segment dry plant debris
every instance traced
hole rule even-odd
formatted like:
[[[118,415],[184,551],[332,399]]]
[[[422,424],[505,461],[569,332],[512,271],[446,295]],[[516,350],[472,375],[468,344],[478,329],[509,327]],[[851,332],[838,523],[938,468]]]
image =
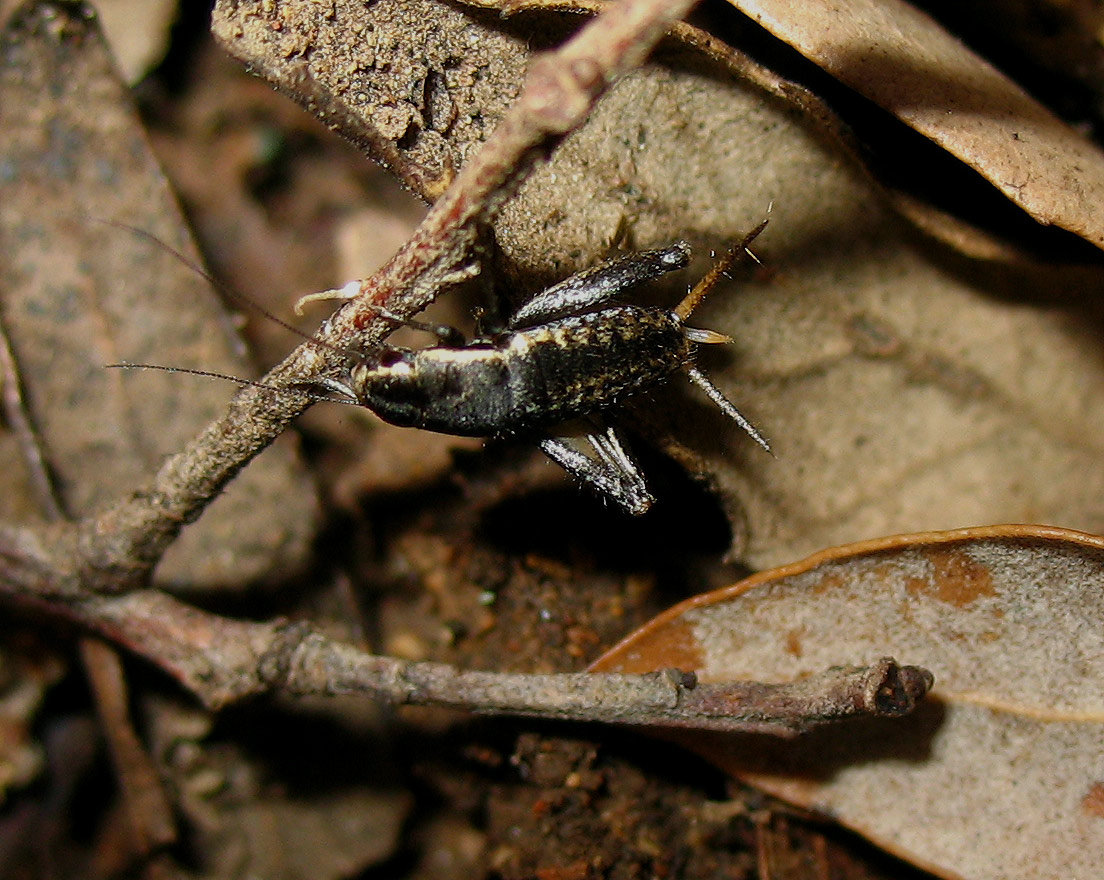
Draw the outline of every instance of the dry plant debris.
[[[776,640],[745,663],[731,650],[720,673],[707,653],[729,635],[689,631],[686,620],[750,604],[728,592],[671,612],[633,638],[676,629],[630,676],[581,673],[581,663],[643,616],[656,576],[590,577],[602,602],[586,606],[587,565],[478,550],[481,516],[523,522],[504,499],[549,485],[533,466],[455,469],[460,489],[367,478],[376,540],[404,547],[352,583],[345,570],[232,618],[150,587],[150,573],[179,534],[249,461],[311,404],[310,396],[246,388],[219,419],[217,403],[165,447],[168,425],[185,424],[175,377],[99,375],[99,363],[130,358],[245,373],[203,349],[174,352],[165,338],[207,343],[224,320],[215,309],[145,317],[148,288],[118,299],[104,292],[147,271],[186,290],[198,282],[156,247],[121,259],[120,230],[81,219],[123,219],[192,253],[131,116],[113,110],[122,96],[82,7],[30,2],[5,19],[3,130],[19,133],[0,160],[65,158],[76,179],[6,173],[0,181],[32,192],[0,203],[6,262],[28,294],[81,292],[28,310],[67,318],[13,326],[5,300],[5,410],[17,436],[0,440],[31,464],[10,486],[0,540],[7,597],[73,620],[154,663],[212,709],[277,692],[272,710],[311,746],[312,758],[259,741],[251,724],[221,726],[140,684],[131,699],[116,654],[81,643],[130,815],[95,843],[103,876],[144,859],[149,874],[173,869],[175,828],[133,733],[141,729],[186,821],[197,865],[212,875],[348,876],[392,855],[411,800],[376,764],[347,779],[348,738],[308,715],[323,696],[362,743],[385,739],[379,717],[346,694],[562,717],[792,732],[849,714],[894,716],[910,709],[931,683],[925,671],[878,657],[934,665],[942,697],[909,735],[937,743],[960,735],[974,715],[976,732],[1069,733],[1067,769],[1079,801],[1050,826],[1063,841],[1037,875],[1076,876],[1079,839],[1099,834],[1099,717],[1056,722],[1038,700],[977,707],[954,689],[963,656],[994,676],[1018,670],[1002,639],[955,639],[940,629],[971,619],[939,590],[966,574],[954,565],[939,586],[907,594],[931,625],[909,629],[891,587],[863,592],[870,554],[909,553],[895,542],[822,556],[858,578],[816,595],[784,590],[797,570],[763,576],[780,589],[779,613],[836,623]],[[761,62],[766,36],[733,17],[727,40],[672,20],[681,6],[623,0],[590,27],[575,14],[597,4],[511,3],[484,9],[425,1],[223,2],[213,28],[234,54],[388,167],[434,207],[418,230],[322,332],[335,345],[370,343],[390,332],[373,303],[408,315],[476,272],[471,249],[480,225],[492,226],[499,250],[478,266],[521,296],[599,259],[613,246],[645,247],[687,237],[703,252],[738,238],[775,204],[760,263],[701,320],[737,337],[736,356],[709,371],[773,438],[779,459],[757,461],[707,406],[666,393],[633,408],[638,427],[721,494],[733,556],[758,569],[834,544],[897,531],[1023,519],[1104,531],[1099,411],[1098,255],[1069,236],[1045,235],[990,186],[938,148],[906,141],[912,194],[931,187],[931,202],[903,199],[848,112],[835,113],[841,90],[792,65],[785,77]],[[677,836],[703,826],[722,836],[745,806],[685,807],[686,788],[640,783],[598,750],[550,741],[470,749],[485,776],[512,766],[541,785],[525,822],[505,808],[474,824],[469,814],[507,803],[495,786],[427,770],[443,800],[476,805],[421,826],[449,830],[409,875],[445,877],[431,852],[451,861],[457,876],[623,877],[642,870],[711,877],[706,847]],[[902,4],[884,4],[832,44],[811,16],[760,13],[845,83],[838,61],[862,34],[906,71],[929,52],[1018,118],[990,125],[947,113],[912,113],[879,76],[867,94],[1012,192],[1032,215],[1100,243],[1091,182],[1061,170],[1099,164],[1098,148],[1064,128]],[[315,528],[313,498],[294,454],[268,452],[244,476],[273,461],[289,492],[252,495],[213,550],[156,567],[153,586],[249,593],[244,583],[296,563]],[[975,848],[952,821],[933,822],[927,838],[852,803],[886,783],[877,763],[850,765],[823,785],[778,778],[778,754],[748,769],[699,733],[693,747],[799,802],[829,808],[892,849],[948,877],[985,878],[988,851],[1004,841],[985,826]],[[74,413],[57,401],[81,401],[89,385],[126,387],[155,427],[123,436],[121,475],[96,430],[125,423],[103,401]],[[1052,558],[1094,543],[1021,530],[1017,573],[1070,574]],[[962,788],[963,768],[924,750],[896,759],[894,783],[922,788],[927,768],[947,792]],[[265,382],[295,385],[341,368],[340,350],[301,346]],[[68,779],[91,759],[62,728],[45,761],[55,774],[50,803],[69,805]],[[1038,631],[1062,639],[1061,595],[1039,590]],[[768,821],[755,837],[760,875],[781,875]],[[439,750],[440,716],[411,715],[425,753]],[[75,98],[89,119],[71,127],[64,109],[37,100],[44,91]],[[626,835],[623,861],[586,843],[612,826]],[[545,514],[550,535],[587,529],[580,516]],[[821,732],[788,754],[793,764],[840,739]],[[1011,129],[1032,132],[1034,150],[994,151]],[[835,640],[849,607],[875,627]],[[147,337],[125,329],[129,315],[168,331]],[[48,841],[55,817],[42,812],[29,840]],[[0,826],[0,858],[23,851],[16,838]],[[522,656],[547,675],[502,675]],[[364,650],[374,630],[401,658]],[[359,605],[396,611],[360,626]],[[353,518],[363,515],[356,485],[342,491]],[[532,843],[552,826],[563,834],[547,852]],[[624,629],[591,616],[598,606],[624,616]],[[267,219],[253,206],[247,234],[263,236]],[[671,539],[636,537],[638,557]],[[897,721],[877,743],[888,752],[904,727]],[[646,66],[638,66],[668,25],[671,34]],[[256,549],[254,568],[223,569]],[[978,534],[970,553],[1006,539]],[[946,206],[969,202],[976,210],[959,219]],[[830,873],[822,837],[814,869]],[[102,141],[125,156],[96,159]],[[662,809],[697,811],[664,823]],[[1046,667],[1068,684],[1069,664]],[[1015,851],[1035,859],[1032,836]],[[517,600],[535,581],[540,599]],[[966,610],[991,609],[989,594]],[[965,798],[948,807],[976,813]]]
[[[1104,194],[1104,154],[1089,141],[912,5],[901,0],[859,0],[801,3],[799,13],[787,0],[729,0],[736,7],[844,83],[870,99],[980,173],[1002,193],[1043,225],[1056,225],[1080,235],[1098,247],[1104,247],[1104,227],[1098,206]]]
[[[872,647],[923,660],[934,672],[937,685],[907,733],[887,743],[882,725],[856,726],[780,749],[752,740],[689,739],[689,744],[723,766],[788,800],[830,813],[910,860],[949,878],[1090,877],[1098,866],[1104,832],[1100,793],[1104,788],[1104,632],[1104,538],[1059,529],[1008,526],[909,536],[838,548],[684,603],[637,631],[593,666],[601,670],[641,671],[673,664],[696,670],[702,681],[751,669],[764,678],[790,681]]]
[[[6,255],[3,320],[18,372],[4,381],[19,384],[65,511],[74,518],[95,513],[117,498],[122,486],[138,484],[223,409],[230,389],[206,382],[184,386],[164,375],[137,387],[132,376],[102,366],[119,360],[152,361],[247,376],[252,369],[220,303],[202,278],[163,249],[104,221],[127,222],[199,261],[165,180],[106,51],[94,42],[65,40],[65,18],[57,19],[60,37],[13,27],[6,36],[1,123],[5,132],[4,157],[10,171],[0,184],[0,242]],[[271,572],[302,566],[318,515],[311,484],[291,442],[283,442],[220,499],[202,523],[177,544],[159,571],[161,582],[182,590],[217,590],[234,580],[261,580]],[[287,515],[275,521],[267,511],[279,506]],[[19,493],[4,496],[18,504]]]

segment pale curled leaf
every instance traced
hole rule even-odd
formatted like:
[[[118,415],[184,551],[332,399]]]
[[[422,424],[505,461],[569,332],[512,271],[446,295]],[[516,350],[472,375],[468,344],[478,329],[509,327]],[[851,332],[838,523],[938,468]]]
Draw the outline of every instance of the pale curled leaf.
[[[776,0],[728,1],[847,85],[873,101],[975,171],[1031,218],[1076,232],[1099,246],[1100,219],[1094,216],[1095,195],[1104,185],[1104,153],[992,66],[912,6],[903,2],[831,4],[790,4]],[[980,217],[994,212],[998,200],[981,197],[984,184],[965,197],[974,219],[962,218],[938,207],[926,198],[945,185],[937,169],[892,169],[884,194],[900,213],[931,236],[973,257],[1015,263],[1026,257],[1014,242],[1017,227],[1030,238],[1030,221],[1021,226],[1009,214],[992,229],[977,225]],[[736,77],[793,106],[862,164],[870,162],[866,150],[856,146],[850,118],[842,118],[833,103],[743,52],[739,27],[724,32],[731,45],[687,22],[679,22],[668,33],[674,40],[723,64]],[[504,16],[541,11],[597,14],[607,0],[464,0],[467,5],[500,10]],[[875,154],[895,155],[899,145],[874,142]],[[867,169],[878,179],[888,170],[875,164]]]
[[[96,6],[107,39],[124,78],[129,83],[137,83],[160,62],[168,48],[172,29],[176,21],[178,4],[175,0],[98,0]]]
[[[986,880],[1009,877],[1060,878],[1095,876],[1104,845],[1104,539],[1056,528],[1005,526],[892,538],[834,549],[678,605],[629,637],[594,665],[597,670],[635,672],[673,665],[697,671],[704,681],[752,675],[769,680],[788,680],[877,651],[929,667],[935,675],[934,693],[913,718],[890,727],[877,723],[818,733],[782,749],[748,739],[685,739],[720,765],[785,798],[826,811],[887,848],[946,877]]]
[[[1098,208],[1104,198],[1104,153],[916,8],[902,0],[817,0],[795,4],[781,0],[728,0],[746,14],[821,67],[975,169],[1006,196],[1040,223],[1058,225],[1104,248],[1104,216]]]
[[[1021,521],[1056,522],[1094,532],[1104,530],[1099,499],[1104,487],[1104,458],[1098,448],[1102,411],[1087,403],[1104,391],[1104,371],[1092,296],[1101,289],[1098,272],[1056,268],[1042,272],[987,270],[975,263],[949,267],[912,235],[903,235],[857,186],[857,211],[837,222],[821,217],[820,236],[802,236],[789,210],[765,232],[757,251],[770,272],[712,298],[699,322],[737,337],[731,362],[711,369],[713,379],[769,437],[778,459],[760,462],[731,430],[720,443],[711,442],[710,414],[701,407],[678,413],[677,438],[703,453],[704,467],[744,513],[750,534],[745,554],[755,568],[772,567],[826,547],[877,534],[962,527],[979,522]],[[707,370],[722,353],[705,352]]]

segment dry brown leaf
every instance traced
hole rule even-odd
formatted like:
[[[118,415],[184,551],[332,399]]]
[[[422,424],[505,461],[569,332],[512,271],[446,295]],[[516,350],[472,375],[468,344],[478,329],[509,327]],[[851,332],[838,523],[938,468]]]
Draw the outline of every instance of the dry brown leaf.
[[[860,164],[880,156],[867,169],[886,188],[881,195],[922,232],[972,257],[1009,263],[1022,263],[1035,248],[1044,253],[1048,246],[1032,241],[1031,219],[1074,230],[1079,219],[1094,229],[1099,223],[1085,204],[1072,206],[1061,189],[1071,178],[1075,187],[1092,185],[1081,180],[1083,168],[1097,169],[1104,180],[1104,154],[981,58],[973,54],[931,20],[907,4],[878,4],[865,24],[837,15],[837,7],[759,3],[729,2],[753,17],[767,10],[774,14],[760,18],[759,22],[851,87],[875,101],[950,154],[946,162],[892,136],[877,124],[857,137],[851,126],[865,117],[853,108],[842,117],[832,96],[815,95],[806,84],[756,61],[755,38],[750,55],[740,47],[750,34],[735,21],[726,32],[727,43],[686,22],[677,24],[670,37],[724,65],[732,75],[791,105]],[[972,73],[972,83],[918,81],[907,83],[907,99],[891,101],[892,95],[862,68],[851,80],[833,66],[843,53],[824,51],[824,34],[816,29],[827,21],[833,34],[858,29],[864,50],[882,52],[903,69],[890,71],[898,83],[907,74],[907,63],[921,55],[937,57],[948,67],[955,65]],[[467,5],[498,10],[504,15],[541,11],[597,14],[607,0],[464,0]],[[983,116],[973,128],[960,103],[943,108],[935,102],[968,96],[972,113],[976,99],[968,89],[982,80],[991,104],[1007,116],[1013,107],[1020,109],[1016,137],[1009,137],[1007,118],[1003,127]],[[1014,178],[1030,172],[1037,177],[1028,198],[1045,192],[1052,197],[1047,205],[1058,219],[1031,209]],[[941,204],[948,198],[944,193],[965,214],[960,217]],[[907,151],[899,168],[886,157],[902,154]],[[998,191],[1011,200],[1002,211]],[[900,31],[884,27],[886,21],[902,24]],[[993,178],[1001,169],[1011,169],[1015,173]],[[1018,137],[1035,145],[1021,150]],[[965,162],[960,173],[950,156]],[[983,175],[970,180],[969,166]],[[1054,175],[1064,161],[1067,175]],[[1014,205],[1029,212],[1016,218]],[[925,101],[923,109],[913,106],[921,96]],[[949,93],[960,85],[962,94]]]
[[[800,238],[783,220],[767,232],[759,254],[774,274],[713,301],[700,322],[736,335],[740,364],[716,376],[723,390],[746,409],[772,440],[778,460],[758,462],[731,430],[720,443],[695,443],[729,499],[739,499],[751,531],[747,554],[756,568],[773,566],[832,545],[905,530],[953,528],[1002,521],[1057,523],[1093,531],[1104,531],[1104,467],[1096,439],[1102,426],[1090,401],[1104,391],[1097,312],[1087,294],[1101,291],[1099,274],[1074,270],[984,272],[976,265],[949,265],[919,248],[914,238],[884,223],[885,216],[868,202],[866,214],[822,227],[820,237]],[[689,423],[684,412],[679,439],[710,436],[706,413],[698,409]],[[1081,293],[1080,303],[1063,295]]]
[[[169,46],[172,28],[177,19],[178,0],[97,0],[96,6],[104,32],[123,77],[129,83],[137,83],[162,59]]]
[[[501,26],[495,13],[480,13],[478,22],[457,9],[428,0],[385,0],[370,5],[344,0],[323,4],[300,0],[275,4],[253,0],[230,2],[218,2],[212,17],[212,31],[226,50],[318,115],[325,123],[366,149],[423,198],[431,201],[444,191],[469,151],[480,145],[508,105],[524,72],[525,48],[518,36]]]
[[[140,235],[96,220],[124,221],[198,260],[165,178],[153,158],[126,91],[92,23],[79,12],[69,15],[45,5],[25,7],[4,34],[0,70],[0,126],[6,142],[0,162],[0,251],[3,255],[4,319],[30,414],[42,440],[44,456],[70,515],[88,514],[147,480],[167,454],[177,451],[222,410],[234,386],[175,375],[104,370],[107,362],[151,362],[244,375],[250,370],[226,314],[201,276]],[[313,490],[290,442],[284,442],[252,466],[170,550],[158,572],[159,581],[181,588],[218,589],[299,565],[307,550],[317,516]]]
[[[999,526],[901,537],[836,548],[680,604],[628,637],[593,666],[596,671],[642,672],[667,667],[696,670],[705,682],[742,678],[787,682],[818,670],[883,655],[926,666],[936,675],[933,695],[915,716],[900,722],[847,725],[781,745],[752,737],[687,737],[684,742],[726,768],[787,800],[828,812],[885,847],[945,877],[984,880],[1013,877],[1061,880],[1097,877],[1104,849],[1104,538],[1041,526]]]
[[[1104,152],[1057,117],[923,13],[903,0],[818,0],[796,4],[782,0],[728,0],[760,24],[846,84],[867,97],[975,169],[1040,223],[1057,225],[1079,235],[1101,248],[1104,244]]]

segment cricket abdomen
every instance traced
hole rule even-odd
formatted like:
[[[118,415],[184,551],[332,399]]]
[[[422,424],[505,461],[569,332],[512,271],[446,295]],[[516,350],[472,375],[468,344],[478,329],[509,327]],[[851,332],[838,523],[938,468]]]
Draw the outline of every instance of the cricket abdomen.
[[[621,306],[582,315],[568,317],[508,336],[508,351],[512,353],[510,380],[515,389],[513,397],[519,404],[524,400],[527,419],[549,425],[612,406],[661,383],[691,360],[691,346],[680,324],[668,311],[630,306]]]

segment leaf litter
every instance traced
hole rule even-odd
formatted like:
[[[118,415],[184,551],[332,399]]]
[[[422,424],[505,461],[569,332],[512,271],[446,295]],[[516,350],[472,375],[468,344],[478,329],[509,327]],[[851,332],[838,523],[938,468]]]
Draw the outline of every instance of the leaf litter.
[[[720,371],[724,387],[784,449],[777,462],[755,461],[734,438],[721,436],[707,409],[676,393],[638,415],[642,431],[663,438],[664,407],[676,413],[679,430],[667,448],[720,487],[737,538],[732,551],[754,566],[780,563],[832,543],[900,530],[1009,519],[1047,519],[1100,530],[1098,435],[1089,402],[1099,385],[1094,311],[1073,301],[1099,291],[1100,277],[1093,268],[980,268],[959,260],[897,218],[877,186],[788,103],[731,83],[691,53],[672,51],[665,62],[627,79],[596,113],[595,127],[568,140],[552,165],[528,184],[499,234],[507,270],[528,290],[594,260],[625,233],[638,247],[688,236],[703,250],[737,238],[775,202],[770,231],[760,250],[763,268],[742,278],[730,313],[715,299],[708,323],[739,335],[736,356]],[[441,60],[417,58],[420,43],[374,39],[363,71],[348,63],[343,94],[384,96],[371,106],[387,124],[367,138],[415,189],[432,196],[509,100],[531,24],[506,25],[410,3],[408,15],[443,41]],[[302,89],[303,63],[325,55],[311,48],[310,29],[298,31],[290,2],[275,8],[282,27],[270,27],[262,6],[238,5],[266,37],[285,41],[257,64],[262,71],[286,62],[284,87],[326,108],[333,92],[322,71],[311,70],[316,92]],[[307,4],[316,37],[335,21],[335,42],[362,47],[360,21],[338,4]],[[506,63],[455,65],[476,44]],[[396,76],[388,91],[362,87],[356,76],[374,72]],[[374,10],[395,14],[394,4],[377,3]],[[882,381],[862,378],[872,369]]]
[[[498,237],[510,257],[531,270],[570,272],[563,255],[580,254],[579,242],[612,242],[626,220],[638,245],[691,230],[714,241],[736,238],[773,201],[772,226],[757,250],[765,268],[744,278],[739,293],[712,302],[709,325],[737,329],[738,362],[726,373],[725,390],[765,426],[778,450],[778,462],[757,462],[752,455],[733,456],[733,438],[703,445],[718,429],[685,404],[677,409],[684,460],[695,461],[721,488],[747,541],[734,549],[754,566],[775,565],[833,543],[906,528],[945,527],[1000,520],[1056,521],[1101,531],[1099,433],[1089,400],[1101,389],[1099,315],[1091,300],[1100,293],[1100,273],[1080,266],[981,266],[958,260],[896,218],[868,177],[841,159],[776,103],[660,65],[619,85],[580,132],[525,186]],[[949,839],[927,853],[923,819],[910,815],[918,840],[896,849],[951,876],[987,876],[983,863],[1000,845],[963,854],[962,817],[986,801],[953,800],[947,809],[961,811],[941,825]],[[1097,753],[1083,743],[1058,742],[1074,721],[1036,720],[1025,703],[1009,724],[1023,736],[1054,734],[1054,747],[1076,759],[1070,773],[1085,771],[1066,792],[1066,815],[1084,821],[1070,799],[1092,806],[1099,768],[1082,766]],[[1091,841],[1092,824],[1080,825],[1058,850],[1060,858]],[[685,665],[685,632],[671,639],[661,665]],[[953,716],[971,734],[970,714],[995,711],[968,703]],[[934,787],[939,797],[954,788],[959,765]],[[758,676],[771,667],[758,655],[740,669]],[[1080,732],[1098,746],[1100,733],[1090,715]],[[893,793],[909,805],[908,779]],[[830,736],[810,740],[813,754]],[[770,758],[785,765],[785,755],[776,748]],[[1020,846],[1007,852],[1038,859]],[[881,642],[854,638],[866,648]],[[855,787],[857,802],[870,793]]]

